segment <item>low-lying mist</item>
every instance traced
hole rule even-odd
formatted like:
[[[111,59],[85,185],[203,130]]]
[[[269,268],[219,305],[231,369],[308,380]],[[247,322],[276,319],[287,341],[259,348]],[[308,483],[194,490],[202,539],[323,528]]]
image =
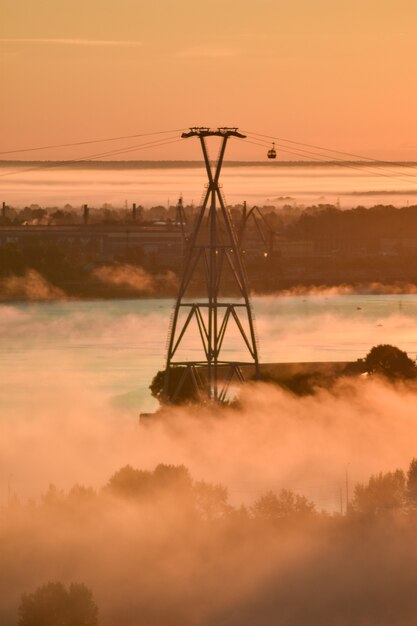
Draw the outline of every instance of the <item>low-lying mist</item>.
[[[148,272],[141,267],[127,264],[128,265],[120,265],[112,266],[104,265],[94,269],[91,273],[93,277],[104,283],[109,285],[129,287],[142,294],[150,294],[157,295],[160,293],[165,294],[170,293],[174,293],[178,285],[178,279],[172,271],[167,271],[162,273],[152,274]]]
[[[92,297],[103,296],[103,292],[96,293],[96,283],[100,284],[108,288],[108,292],[104,292],[105,297],[123,297],[126,293],[142,296],[155,296],[174,297],[178,284],[178,277],[171,271],[152,273],[139,266],[128,264],[115,264],[113,265],[100,265],[94,268],[83,276],[84,288],[77,296],[76,291],[72,297],[87,299],[88,294]],[[71,299],[65,288],[74,288],[73,282],[68,283],[64,281],[62,286],[55,285],[54,281],[35,269],[28,269],[21,275],[11,274],[0,279],[0,301],[26,302],[39,301],[59,301]]]
[[[344,283],[336,285],[296,285],[290,288],[278,291],[276,295],[285,296],[337,296],[360,294],[381,295],[390,295],[413,294],[417,294],[417,285],[413,283],[397,281],[393,283],[369,282],[358,283],[352,284]]]
[[[345,485],[345,474],[347,467],[351,481],[362,479],[375,471],[388,470],[414,455],[417,436],[417,393],[412,389],[400,386],[389,386],[378,380],[342,380],[330,391],[319,390],[315,395],[299,398],[271,385],[252,382],[241,390],[241,408],[225,409],[220,413],[207,407],[171,408],[160,418],[139,423],[139,414],[109,405],[107,395],[87,386],[82,374],[72,374],[70,382],[57,374],[49,389],[39,384],[39,391],[33,393],[30,404],[3,410],[1,422],[0,456],[3,469],[0,488],[5,495],[8,476],[13,475],[12,487],[21,498],[37,496],[50,481],[65,489],[75,482],[97,486],[114,470],[126,463],[148,469],[161,462],[186,465],[195,477],[226,484],[233,502],[249,502],[262,491],[286,487],[300,490],[321,506],[332,509],[339,507],[339,489]],[[91,375],[87,385],[92,385],[95,376]]]
[[[49,581],[83,582],[91,589],[100,609],[100,625],[134,626],[282,624],[286,626],[410,626],[417,618],[414,598],[416,557],[415,518],[403,510],[372,518],[346,513],[346,499],[354,503],[356,482],[366,482],[373,473],[406,470],[411,459],[417,456],[417,391],[411,386],[389,384],[376,378],[346,379],[311,396],[298,397],[266,383],[249,383],[241,389],[239,408],[186,407],[165,409],[159,417],[139,421],[140,402],[121,404],[114,400],[132,384],[145,386],[150,383],[149,354],[162,354],[169,302],[135,309],[133,303],[67,303],[0,307],[2,374],[0,434],[0,624],[15,626],[20,596]],[[259,301],[258,328],[276,359],[295,344],[314,346],[318,339],[335,343],[349,331],[351,340],[363,346],[363,357],[381,331],[374,317],[352,308],[338,315],[319,311],[294,320],[290,310],[277,316],[272,298]],[[413,337],[414,317],[400,311],[382,318],[384,338],[403,338],[400,348]],[[190,480],[154,489],[148,478],[159,464],[188,467]],[[112,476],[127,465],[137,469],[133,489],[106,489]],[[291,512],[269,518],[260,502],[275,504],[268,491],[280,495],[283,489],[293,491],[295,500],[284,494],[277,509]],[[315,504],[315,512],[307,515],[298,494]],[[8,362],[7,351],[16,351]]]
[[[0,601],[2,624],[14,624],[20,595],[50,580],[85,582],[92,590],[100,608],[102,624],[262,624],[279,623],[291,625],[318,624],[410,624],[417,615],[407,595],[417,580],[411,563],[417,555],[417,544],[411,528],[398,518],[375,526],[339,517],[334,512],[346,508],[346,471],[351,499],[355,481],[366,481],[370,474],[400,468],[405,469],[417,450],[417,391],[372,380],[341,381],[333,390],[300,399],[267,384],[251,384],[241,390],[241,408],[218,411],[210,407],[166,409],[159,418],[145,422],[109,406],[99,392],[91,390],[80,378],[68,381],[57,376],[47,398],[34,397],[31,412],[19,411],[2,416],[0,445],[3,503],[1,514],[0,552],[2,565]],[[196,484],[211,483],[199,494],[199,512],[175,483],[161,495],[136,496],[129,491],[101,491],[116,471],[127,465],[152,472],[159,463],[187,466]],[[284,488],[315,502],[317,515],[272,525],[253,516],[253,506],[266,492],[280,493]],[[227,487],[229,498],[217,487],[218,483]],[[390,600],[381,598],[387,585]],[[323,507],[330,515],[318,515]]]
[[[83,277],[84,289],[80,294],[71,296],[86,299],[90,293],[90,297],[122,297],[127,294],[150,297],[174,297],[178,288],[179,279],[173,271],[168,271],[152,273],[140,266],[127,263],[120,263],[110,265],[104,264],[93,268]],[[323,284],[311,285],[300,284],[278,290],[268,296],[280,297],[284,296],[323,297],[361,295],[404,295],[417,293],[417,284],[397,281],[392,283],[370,282],[360,282],[353,284],[344,283],[332,285]],[[65,288],[65,282],[58,286],[39,271],[34,269],[27,269],[23,275],[11,275],[0,279],[0,300],[13,301],[58,301],[71,298]],[[96,293],[96,283],[107,287],[110,291]],[[73,289],[73,283],[69,285]]]
[[[35,270],[31,269],[25,272],[22,276],[13,275],[0,279],[0,300],[3,299],[17,301],[42,301],[61,300],[66,298],[65,292],[61,289],[53,285],[41,274]]]

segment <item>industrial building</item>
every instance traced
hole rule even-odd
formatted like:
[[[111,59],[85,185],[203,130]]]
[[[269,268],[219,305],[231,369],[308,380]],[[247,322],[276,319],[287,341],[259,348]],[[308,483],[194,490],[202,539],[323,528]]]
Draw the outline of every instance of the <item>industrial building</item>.
[[[121,224],[47,225],[8,226],[0,228],[0,246],[11,244],[22,247],[34,243],[42,243],[55,245],[76,246],[80,248],[87,247],[96,251],[99,256],[106,259],[125,254],[130,250],[141,249],[145,256],[157,255],[167,259],[181,259],[183,251],[183,239],[181,228],[174,224],[165,223],[160,225]]]

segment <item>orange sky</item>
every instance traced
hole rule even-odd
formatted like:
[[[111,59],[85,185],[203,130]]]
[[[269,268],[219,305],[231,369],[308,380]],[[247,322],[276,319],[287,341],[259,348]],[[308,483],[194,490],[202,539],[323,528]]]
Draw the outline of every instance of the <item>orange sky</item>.
[[[236,125],[240,128],[379,157],[417,160],[417,36],[417,2],[413,0],[216,0],[208,2],[193,0],[0,0],[1,91],[0,116],[0,150],[202,125]],[[195,142],[185,142],[130,154],[128,158],[200,158]],[[22,158],[71,158],[98,151],[82,147],[18,155]],[[264,149],[236,141],[228,155],[236,159],[264,159]]]

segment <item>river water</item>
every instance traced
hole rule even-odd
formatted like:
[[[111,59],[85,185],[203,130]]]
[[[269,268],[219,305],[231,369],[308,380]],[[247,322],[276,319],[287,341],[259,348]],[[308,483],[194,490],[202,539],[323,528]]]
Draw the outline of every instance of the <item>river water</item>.
[[[314,500],[319,507],[338,511],[348,465],[350,482],[367,479],[371,473],[401,467],[415,455],[416,409],[414,396],[405,396],[373,386],[351,399],[343,396],[339,400],[301,399],[298,403],[271,390],[271,405],[255,390],[258,400],[242,414],[242,429],[232,420],[229,424],[181,426],[179,433],[155,424],[153,428],[138,428],[138,413],[151,411],[157,406],[148,389],[155,372],[164,366],[166,337],[173,301],[137,299],[128,301],[21,303],[0,304],[0,506],[7,501],[9,490],[23,498],[41,494],[51,481],[65,489],[77,482],[101,487],[115,470],[129,463],[135,467],[152,469],[158,462],[185,463],[196,478],[226,483],[233,503],[249,502],[268,489],[292,488]],[[252,298],[262,362],[321,361],[353,360],[364,356],[374,344],[394,343],[414,358],[417,353],[417,295],[319,295]],[[196,348],[190,336],[185,357],[194,357]]]
[[[0,404],[5,410],[17,407],[29,414],[34,400],[42,392],[46,400],[58,377],[70,389],[74,386],[74,403],[84,388],[102,394],[105,402],[136,415],[141,411],[150,411],[156,406],[148,388],[154,374],[164,366],[167,329],[173,301],[165,299],[140,299],[126,301],[60,302],[0,305],[0,379],[8,384],[0,385]],[[348,295],[316,296],[254,297],[253,302],[262,362],[292,362],[354,360],[365,355],[374,344],[387,343],[396,345],[414,357],[417,352],[417,295]],[[231,354],[239,358],[245,357],[232,330],[230,338]],[[196,353],[196,346],[190,334],[184,356],[191,359]]]

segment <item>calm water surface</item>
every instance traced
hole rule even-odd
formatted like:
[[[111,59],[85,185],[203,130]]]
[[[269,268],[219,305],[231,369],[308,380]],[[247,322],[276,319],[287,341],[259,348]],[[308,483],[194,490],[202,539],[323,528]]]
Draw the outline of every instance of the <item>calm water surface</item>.
[[[155,406],[148,387],[156,371],[164,366],[166,334],[173,301],[164,299],[99,302],[70,302],[0,305],[0,376],[3,383],[0,387],[0,404],[4,410],[19,406],[30,411],[32,394],[43,389],[47,403],[48,391],[58,376],[63,377],[82,392],[85,387],[103,395],[105,401],[131,411],[150,410]],[[259,297],[253,299],[262,362],[352,360],[364,356],[374,344],[391,343],[405,350],[413,357],[417,354],[417,295],[388,296],[356,295],[355,296]],[[195,349],[190,339],[185,356],[192,357]],[[236,347],[234,354],[240,354]]]

